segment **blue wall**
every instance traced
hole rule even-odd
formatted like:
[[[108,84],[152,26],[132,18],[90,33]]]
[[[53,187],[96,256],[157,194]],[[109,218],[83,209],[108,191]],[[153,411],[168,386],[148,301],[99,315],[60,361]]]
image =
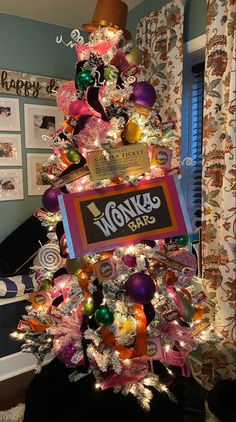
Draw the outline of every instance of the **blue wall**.
[[[206,9],[206,0],[186,0],[185,12],[184,33],[184,40],[187,41],[194,38],[199,36],[205,33]],[[134,42],[135,38],[136,28],[137,24],[141,18],[147,15],[154,10],[158,10],[165,4],[171,0],[145,0],[136,7],[129,12],[127,24],[127,28],[132,32],[133,40]]]
[[[0,13],[0,68],[25,72],[40,75],[50,76],[65,79],[73,79],[76,60],[75,53],[73,49],[57,44],[55,40],[57,35],[62,35],[65,40],[69,40],[71,29],[55,25],[48,24],[5,14]],[[26,152],[47,152],[47,150],[25,149],[24,144],[24,120],[23,111],[24,103],[29,103],[50,105],[54,105],[53,101],[47,100],[31,99],[19,96],[20,106],[21,129],[22,145],[22,162],[24,185],[24,200],[0,202],[0,242],[19,225],[32,215],[34,209],[41,206],[41,196],[28,196],[27,190]],[[205,33],[206,0],[187,0],[185,12],[185,28],[184,33],[185,41],[189,40]],[[153,10],[157,10],[170,0],[146,0],[129,12],[128,18],[127,27],[133,34],[133,41],[135,41],[135,34],[138,21],[143,17],[149,14]]]
[[[62,34],[64,40],[70,40],[70,28],[61,27],[5,14],[0,14],[0,68],[19,71],[35,74],[61,78],[64,79],[73,79],[76,60],[74,49],[68,48],[62,45],[56,44],[56,36]],[[0,242],[14,229],[32,215],[35,208],[42,206],[41,201],[41,196],[28,196],[27,191],[27,180],[26,153],[33,152],[44,153],[49,150],[25,149],[24,144],[24,117],[23,113],[24,103],[52,105],[55,105],[55,101],[35,99],[23,97],[18,97],[20,104],[21,133],[22,149],[22,162],[24,185],[24,200],[8,201],[0,202]]]

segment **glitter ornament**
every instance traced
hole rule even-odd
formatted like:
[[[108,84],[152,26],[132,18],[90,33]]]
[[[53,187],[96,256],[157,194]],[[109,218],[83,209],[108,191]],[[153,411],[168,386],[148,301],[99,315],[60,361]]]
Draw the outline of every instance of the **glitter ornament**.
[[[156,92],[152,85],[150,83],[143,81],[139,82],[137,82],[133,84],[133,92],[130,97],[130,100],[139,105],[145,107],[151,107],[155,104],[156,98]]]
[[[76,83],[78,86],[80,88],[84,90],[88,88],[90,86],[94,84],[95,80],[94,78],[89,71],[83,70],[84,71],[80,71],[76,77]]]
[[[114,66],[112,65],[110,65],[104,69],[104,79],[107,81],[113,81],[117,79],[119,73],[118,69]]]
[[[68,272],[69,273],[71,274],[78,275],[80,271],[88,265],[89,261],[87,257],[86,256],[82,256],[80,257],[69,259],[68,257],[66,260],[66,268]]]
[[[75,163],[79,163],[81,159],[81,155],[77,149],[69,149],[67,152],[66,157],[67,155],[67,159],[71,162]]]
[[[153,299],[156,289],[155,285],[151,277],[150,277],[146,274],[139,272],[131,275],[128,279],[125,285],[126,292],[132,302],[137,304],[141,304],[143,305],[150,302]]]
[[[43,193],[42,200],[43,207],[49,212],[54,213],[59,211],[59,209],[58,196],[62,194],[61,190],[57,189],[49,188]]]
[[[41,287],[41,289],[45,291],[49,290],[52,286],[51,285],[51,281],[48,279],[44,279],[46,280],[43,280]]]
[[[112,324],[114,320],[114,318],[113,314],[106,305],[101,305],[98,309],[95,314],[95,318],[97,323],[102,326],[108,326]]]

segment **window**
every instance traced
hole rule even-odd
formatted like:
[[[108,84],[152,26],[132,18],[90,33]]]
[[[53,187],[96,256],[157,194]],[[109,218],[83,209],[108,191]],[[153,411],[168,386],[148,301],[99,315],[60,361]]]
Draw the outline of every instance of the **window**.
[[[202,174],[202,138],[203,116],[204,73],[204,52],[205,36],[203,36],[191,41],[185,45],[184,66],[183,89],[182,122],[181,160],[182,162],[182,177],[181,181],[182,189],[193,233],[197,234],[201,223],[201,184]],[[192,157],[192,165],[187,167],[184,161],[186,157]]]

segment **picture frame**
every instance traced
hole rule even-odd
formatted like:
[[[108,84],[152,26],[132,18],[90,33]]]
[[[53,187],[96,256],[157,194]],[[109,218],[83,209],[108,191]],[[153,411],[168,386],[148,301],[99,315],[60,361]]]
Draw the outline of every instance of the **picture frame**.
[[[22,169],[0,169],[0,201],[4,201],[17,200],[24,199],[23,184],[23,174]]]
[[[20,123],[19,104],[19,100],[14,98],[6,97],[0,97],[0,131],[20,131]]]
[[[42,195],[46,189],[47,189],[51,186],[50,185],[46,185],[42,183],[42,179],[41,178],[40,173],[42,166],[50,156],[50,153],[27,153],[27,175],[28,195],[31,196]]]
[[[21,138],[21,134],[12,134],[6,133],[8,134],[0,134],[0,166],[21,166],[22,164]]]
[[[63,115],[56,106],[52,106],[29,104],[24,104],[24,110],[25,132],[25,147],[33,149],[49,149],[49,145],[42,138],[42,136],[50,136],[50,132],[52,132],[60,126],[64,119]]]

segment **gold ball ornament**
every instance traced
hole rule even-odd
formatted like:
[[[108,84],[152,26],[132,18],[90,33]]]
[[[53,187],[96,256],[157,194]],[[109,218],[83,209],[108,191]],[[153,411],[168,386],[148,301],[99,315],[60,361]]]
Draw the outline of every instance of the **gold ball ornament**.
[[[124,138],[130,143],[135,143],[141,138],[142,132],[138,124],[132,121],[131,121],[127,123],[124,128],[123,133]]]
[[[137,47],[133,47],[130,51],[131,52],[127,53],[125,57],[129,64],[132,65],[134,64],[138,66],[138,65],[142,63],[143,55],[142,51]]]
[[[68,272],[69,273],[74,275],[78,275],[80,271],[86,267],[89,263],[89,259],[85,256],[80,256],[82,257],[79,257],[71,259],[67,258],[66,261],[66,269]]]

